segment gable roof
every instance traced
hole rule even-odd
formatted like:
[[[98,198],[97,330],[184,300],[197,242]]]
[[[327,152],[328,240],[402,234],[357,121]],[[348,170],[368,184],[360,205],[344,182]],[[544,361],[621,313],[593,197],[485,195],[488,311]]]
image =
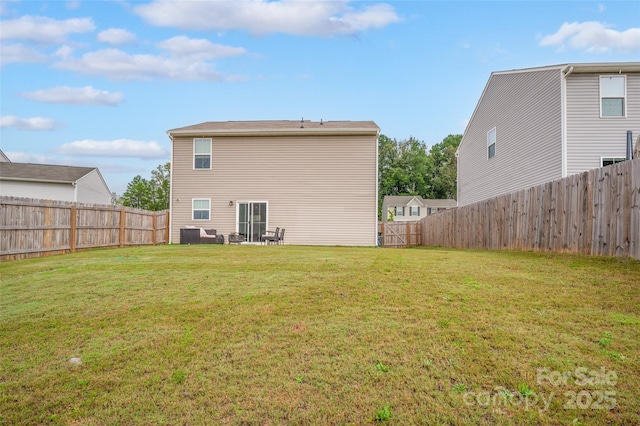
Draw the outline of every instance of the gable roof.
[[[171,137],[181,135],[206,136],[242,136],[249,135],[256,136],[325,134],[358,134],[375,135],[381,130],[374,121],[323,121],[315,122],[308,120],[295,121],[283,120],[275,120],[273,121],[241,121],[207,122],[168,130],[167,134]]]
[[[457,207],[457,201],[452,199],[424,199],[420,196],[416,196],[385,196],[383,200],[383,205],[391,205],[395,206],[402,205],[407,205],[411,200],[415,199],[425,207]]]
[[[14,180],[40,182],[63,183],[74,183],[97,168],[55,165],[49,165],[26,163],[21,163],[5,162],[0,165],[0,179],[5,180]]]
[[[606,62],[604,63],[570,63],[545,66],[492,72],[485,86],[464,132],[463,137],[456,151],[456,157],[460,151],[460,148],[464,142],[467,130],[473,121],[480,105],[491,83],[494,76],[499,75],[536,72],[541,71],[556,70],[566,77],[573,73],[575,74],[594,73],[640,73],[640,62]]]
[[[385,196],[383,200],[383,204],[392,205],[406,205],[410,202],[415,199],[420,205],[425,206],[424,201],[421,196]]]

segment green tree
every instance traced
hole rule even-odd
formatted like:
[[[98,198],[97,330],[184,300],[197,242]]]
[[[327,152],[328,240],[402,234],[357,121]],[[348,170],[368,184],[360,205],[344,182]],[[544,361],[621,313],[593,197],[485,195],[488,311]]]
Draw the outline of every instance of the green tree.
[[[150,180],[145,179],[138,175],[127,185],[127,189],[119,199],[119,204],[126,206],[131,207],[154,211],[164,210],[169,208],[170,196],[170,162],[159,166],[151,172],[152,176]]]
[[[168,162],[163,165],[159,165],[155,170],[151,171],[152,178],[150,182],[152,188],[153,198],[152,207],[150,210],[156,211],[169,209],[170,197],[170,163]]]
[[[378,208],[378,216],[381,217],[382,202],[385,195],[419,195],[427,199],[456,198],[457,192],[457,163],[455,154],[463,135],[449,135],[441,142],[434,145],[428,150],[424,143],[412,137],[407,140],[399,141],[390,138],[384,135],[380,135],[378,143],[378,155],[379,159],[378,170],[379,193]]]
[[[135,176],[131,182],[127,184],[127,189],[120,198],[120,204],[129,207],[145,209],[150,204],[151,196],[151,190],[149,182],[139,175]]]
[[[449,135],[441,142],[432,146],[429,152],[429,155],[433,164],[431,180],[431,190],[429,198],[440,199],[457,199],[457,159],[455,154],[463,136],[459,134],[456,135]]]
[[[379,160],[378,169],[379,194],[378,207],[378,217],[381,213],[382,202],[385,195],[424,195],[429,192],[431,173],[431,163],[427,154],[426,145],[422,142],[412,137],[407,140],[400,141],[381,135],[378,142],[378,156]]]

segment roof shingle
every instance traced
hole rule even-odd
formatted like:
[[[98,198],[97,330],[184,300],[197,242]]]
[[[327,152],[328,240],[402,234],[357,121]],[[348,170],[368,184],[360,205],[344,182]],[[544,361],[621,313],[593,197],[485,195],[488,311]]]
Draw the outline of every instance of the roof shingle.
[[[45,181],[74,183],[97,168],[56,165],[49,165],[26,163],[1,162],[0,167],[0,179],[15,180],[22,180]]]

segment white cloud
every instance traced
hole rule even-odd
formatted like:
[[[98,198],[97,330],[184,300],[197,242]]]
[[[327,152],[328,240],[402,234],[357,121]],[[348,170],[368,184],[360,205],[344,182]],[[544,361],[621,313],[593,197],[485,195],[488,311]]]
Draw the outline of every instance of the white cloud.
[[[632,52],[640,49],[640,28],[633,28],[623,31],[618,31],[611,29],[599,22],[590,21],[581,23],[576,22],[570,23],[564,23],[556,33],[549,35],[540,38],[540,46],[558,46],[563,49],[567,46],[574,49],[592,52],[601,53],[611,51]]]
[[[21,130],[51,130],[57,127],[57,126],[54,120],[49,118],[40,117],[22,118],[10,115],[0,117],[0,128],[15,128]]]
[[[53,53],[54,56],[62,58],[65,58],[69,57],[73,54],[74,50],[71,46],[65,45],[64,45],[60,47]]]
[[[188,58],[191,60],[208,60],[218,58],[242,55],[247,52],[244,48],[227,46],[213,43],[205,39],[192,39],[185,36],[177,36],[159,43],[158,47],[168,51],[172,56],[177,57]]]
[[[164,158],[168,155],[167,151],[154,141],[138,141],[126,139],[119,139],[111,141],[81,140],[64,144],[54,151],[57,153],[78,156],[113,157],[121,157],[147,159],[151,159]]]
[[[21,96],[33,100],[41,102],[80,105],[116,105],[120,103],[124,100],[123,94],[119,92],[110,92],[96,89],[91,86],[79,87],[74,88],[66,86],[59,86],[48,89],[22,93]]]
[[[152,25],[190,29],[223,31],[228,30],[246,30],[253,34],[260,35],[272,33],[282,33],[311,36],[348,35],[374,28],[380,28],[401,20],[389,4],[374,4],[356,10],[349,6],[347,1],[342,0],[332,1],[270,1],[264,0],[242,1],[156,1],[135,7],[135,12]]]
[[[99,41],[113,45],[131,44],[137,41],[136,35],[124,29],[116,28],[110,28],[110,29],[102,31],[98,34],[97,38]]]
[[[31,48],[18,43],[19,44],[10,44],[0,43],[0,67],[10,63],[38,63],[46,61],[46,56],[43,54]]]
[[[81,58],[67,58],[55,64],[56,68],[69,70],[95,76],[101,76],[115,80],[150,80],[156,78],[162,78],[185,81],[210,80],[219,80],[221,76],[212,65],[202,62],[187,62],[146,54],[132,55],[118,49],[106,49],[84,54]]]
[[[47,156],[39,154],[35,154],[24,152],[5,152],[5,154],[12,162],[19,163],[49,164],[55,164],[55,163],[52,157]]]
[[[2,30],[0,33],[0,39],[22,39],[34,41],[46,44],[54,44],[64,42],[69,34],[90,32],[94,30],[95,26],[91,18],[82,18],[62,20],[58,20],[46,17],[34,16],[22,16],[20,18],[2,21]]]

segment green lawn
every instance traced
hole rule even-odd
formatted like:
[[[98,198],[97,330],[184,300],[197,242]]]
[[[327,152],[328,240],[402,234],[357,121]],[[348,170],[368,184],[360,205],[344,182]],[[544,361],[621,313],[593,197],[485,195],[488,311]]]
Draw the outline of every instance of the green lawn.
[[[245,424],[250,425],[310,424],[640,424],[640,261],[524,252],[462,251],[424,248],[404,249],[268,246],[176,245],[93,251],[0,264],[0,424],[127,425]],[[71,358],[81,358],[81,364],[70,363]]]

